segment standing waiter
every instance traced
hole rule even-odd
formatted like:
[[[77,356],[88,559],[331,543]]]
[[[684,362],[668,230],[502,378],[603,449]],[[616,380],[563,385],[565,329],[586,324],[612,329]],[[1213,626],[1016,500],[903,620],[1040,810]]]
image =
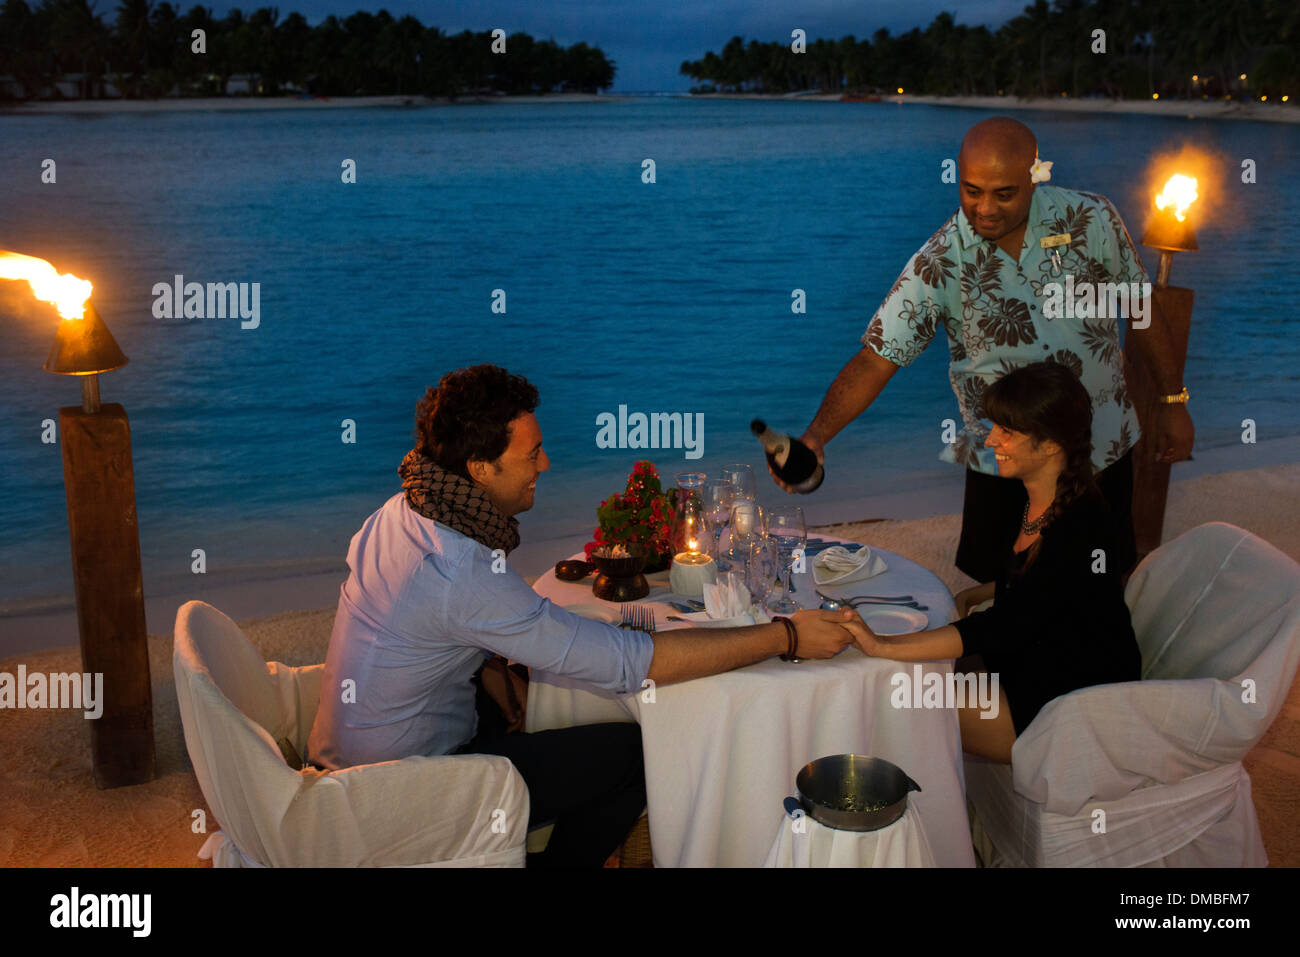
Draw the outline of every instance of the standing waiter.
[[[955,565],[980,583],[994,582],[1016,537],[1017,523],[1037,518],[1023,513],[1026,501],[1021,482],[998,477],[994,451],[982,445],[990,430],[980,400],[987,386],[1013,368],[1043,360],[1066,364],[1080,379],[1093,401],[1093,462],[1099,486],[1117,523],[1123,554],[1110,557],[1125,574],[1137,560],[1132,525],[1132,449],[1140,435],[1136,414],[1127,393],[1117,317],[1102,306],[1091,316],[1044,314],[1044,301],[1072,277],[1075,291],[1089,284],[1149,282],[1119,213],[1104,196],[1043,185],[1051,164],[1038,162],[1036,137],[1026,125],[1004,116],[978,122],[964,137],[958,160],[960,207],[912,257],[875,314],[862,338],[863,348],[842,368],[801,440],[824,462],[824,446],[873,402],[899,367],[916,360],[942,326],[950,346],[950,377],[965,426],[940,457],[967,467],[962,530]],[[1158,461],[1173,462],[1189,458],[1195,431],[1186,407],[1187,397],[1163,322],[1149,322],[1144,329],[1132,328],[1162,396],[1154,446]]]

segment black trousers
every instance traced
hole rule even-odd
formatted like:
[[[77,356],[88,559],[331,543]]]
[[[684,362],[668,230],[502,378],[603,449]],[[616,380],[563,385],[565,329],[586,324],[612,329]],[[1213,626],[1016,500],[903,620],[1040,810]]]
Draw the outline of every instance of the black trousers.
[[[507,733],[500,709],[479,685],[476,702],[480,722],[475,738],[455,753],[495,754],[509,758],[528,786],[530,805],[530,826],[556,821],[546,851],[528,856],[528,867],[559,868],[598,868],[619,847],[647,805],[640,727],[634,723],[607,723],[532,733]]]
[[[963,572],[981,583],[997,581],[1018,535],[1027,496],[1023,483],[1019,479],[1005,478],[967,469],[961,533],[955,564]],[[1120,576],[1126,576],[1135,566],[1137,554],[1132,519],[1133,468],[1131,451],[1097,474],[1097,484],[1110,509],[1119,543],[1119,554],[1113,558]]]

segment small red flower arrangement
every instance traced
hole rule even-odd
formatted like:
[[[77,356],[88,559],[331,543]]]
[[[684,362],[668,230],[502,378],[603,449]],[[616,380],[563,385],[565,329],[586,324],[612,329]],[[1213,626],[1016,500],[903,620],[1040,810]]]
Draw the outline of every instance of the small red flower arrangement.
[[[615,493],[601,503],[597,510],[599,526],[593,530],[593,540],[584,547],[588,560],[596,549],[618,544],[642,546],[647,556],[646,571],[662,570],[671,562],[672,554],[670,540],[676,505],[676,488],[664,493],[656,466],[648,460],[635,463],[623,493]]]

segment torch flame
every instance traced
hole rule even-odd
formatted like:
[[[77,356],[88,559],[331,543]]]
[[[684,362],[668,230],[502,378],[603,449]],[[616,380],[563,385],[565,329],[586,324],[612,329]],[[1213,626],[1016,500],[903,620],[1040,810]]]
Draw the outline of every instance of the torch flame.
[[[1180,174],[1174,174],[1166,183],[1162,191],[1156,195],[1154,201],[1157,208],[1161,210],[1171,206],[1175,217],[1180,222],[1185,220],[1187,211],[1193,202],[1197,201],[1197,179]]]
[[[90,282],[68,274],[60,275],[50,263],[42,259],[13,252],[0,250],[0,279],[23,280],[28,282],[36,298],[53,304],[64,319],[81,319],[84,314],[85,303],[90,297],[93,288]]]

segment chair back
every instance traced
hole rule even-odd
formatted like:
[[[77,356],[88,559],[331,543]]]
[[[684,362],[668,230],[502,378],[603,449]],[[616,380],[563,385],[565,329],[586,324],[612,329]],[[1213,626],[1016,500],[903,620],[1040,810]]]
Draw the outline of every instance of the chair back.
[[[281,701],[271,670],[286,667],[265,661],[234,622],[210,604],[190,600],[178,610],[174,636],[173,667],[186,747],[205,800],[225,832],[250,859],[268,862],[282,841],[274,826],[287,811],[300,787],[299,774],[287,766],[277,742],[282,737],[298,743],[305,737],[298,709]]]
[[[1143,658],[1142,679],[1239,678],[1274,647],[1271,657],[1287,658],[1286,647],[1300,641],[1300,564],[1249,531],[1217,521],[1196,527],[1147,556],[1129,580],[1125,594]]]

